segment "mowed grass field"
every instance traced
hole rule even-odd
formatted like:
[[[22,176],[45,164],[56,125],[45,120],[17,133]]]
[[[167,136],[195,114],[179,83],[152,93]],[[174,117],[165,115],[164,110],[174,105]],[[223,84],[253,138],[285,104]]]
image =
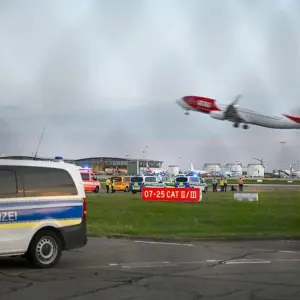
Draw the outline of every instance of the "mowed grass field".
[[[122,192],[114,194],[87,194],[88,214],[88,231],[90,235],[103,235],[108,234],[112,235],[143,236],[161,238],[191,238],[266,237],[300,237],[300,192],[290,192],[278,191],[276,192],[259,192],[259,202],[240,202],[233,199],[233,192],[221,193],[208,193],[203,195],[203,200],[198,203],[184,203],[143,201],[140,194],[134,195]]]

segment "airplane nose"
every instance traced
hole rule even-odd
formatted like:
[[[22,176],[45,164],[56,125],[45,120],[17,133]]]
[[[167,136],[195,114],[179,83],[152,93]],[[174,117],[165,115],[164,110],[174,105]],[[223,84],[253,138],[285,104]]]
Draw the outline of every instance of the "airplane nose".
[[[183,107],[183,99],[181,98],[179,99],[177,99],[176,102],[179,106]]]

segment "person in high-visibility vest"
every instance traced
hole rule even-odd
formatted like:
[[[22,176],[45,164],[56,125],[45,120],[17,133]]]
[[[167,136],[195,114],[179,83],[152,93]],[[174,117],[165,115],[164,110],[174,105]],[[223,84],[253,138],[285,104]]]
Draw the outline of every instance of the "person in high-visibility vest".
[[[225,176],[224,181],[224,191],[227,192],[227,179]]]
[[[115,192],[114,188],[115,186],[115,181],[113,178],[111,181],[111,192],[114,193]]]
[[[108,177],[105,182],[106,186],[106,193],[109,193],[110,185],[110,180]]]
[[[239,187],[239,191],[243,191],[243,179],[241,178],[240,177],[238,181]]]
[[[217,192],[217,181],[215,177],[212,179],[213,192]]]
[[[221,192],[224,192],[224,180],[225,179],[221,178],[219,183],[221,190]]]

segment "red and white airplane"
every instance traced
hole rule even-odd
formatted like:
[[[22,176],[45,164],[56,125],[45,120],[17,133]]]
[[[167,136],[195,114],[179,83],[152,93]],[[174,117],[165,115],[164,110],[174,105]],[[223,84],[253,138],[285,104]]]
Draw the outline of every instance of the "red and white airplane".
[[[228,105],[216,104],[216,100],[211,98],[196,96],[186,96],[176,101],[177,104],[186,111],[185,114],[189,116],[189,111],[194,111],[203,113],[207,114],[212,118],[220,120],[227,120],[234,123],[233,126],[237,128],[242,123],[244,129],[248,129],[250,124],[269,128],[280,129],[300,129],[300,117],[290,116],[292,115],[283,114],[282,117],[275,117],[263,115],[257,112],[246,109],[241,108],[237,106],[238,102],[242,95],[238,95],[232,103]]]

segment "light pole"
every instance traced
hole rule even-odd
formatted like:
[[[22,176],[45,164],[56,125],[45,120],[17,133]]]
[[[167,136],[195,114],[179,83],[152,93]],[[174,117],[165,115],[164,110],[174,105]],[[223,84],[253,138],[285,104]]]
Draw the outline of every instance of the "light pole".
[[[144,146],[144,150],[142,152],[142,158],[145,159],[146,148],[147,150],[148,146],[147,146],[148,145]]]

